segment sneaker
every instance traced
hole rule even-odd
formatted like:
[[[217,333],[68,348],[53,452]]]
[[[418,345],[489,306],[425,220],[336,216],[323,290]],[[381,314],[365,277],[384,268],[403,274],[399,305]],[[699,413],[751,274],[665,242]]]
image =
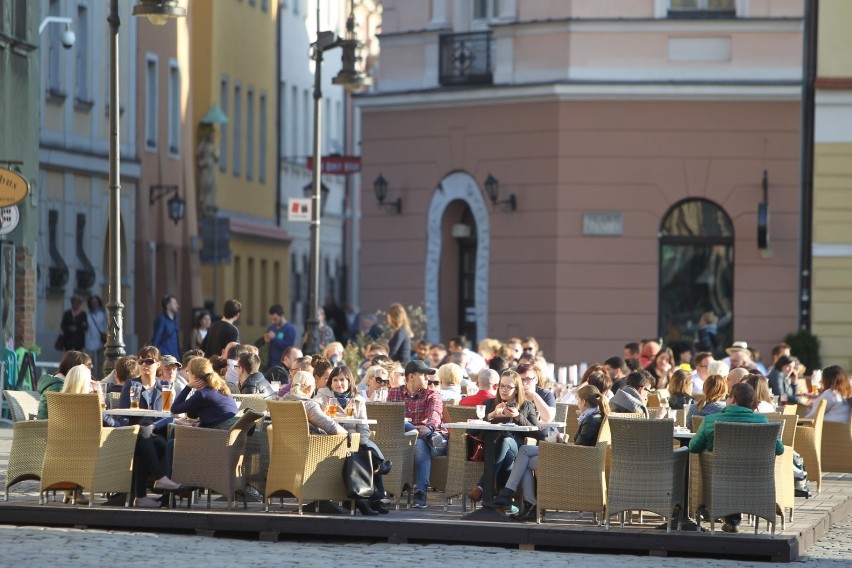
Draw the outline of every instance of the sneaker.
[[[414,501],[413,508],[423,509],[427,508],[427,495],[423,492],[414,492]]]
[[[730,533],[738,533],[738,526],[726,523],[725,522],[722,526],[722,528],[723,532]]]
[[[135,500],[135,506],[138,508],[160,508],[162,504],[160,500],[148,497],[140,497]]]

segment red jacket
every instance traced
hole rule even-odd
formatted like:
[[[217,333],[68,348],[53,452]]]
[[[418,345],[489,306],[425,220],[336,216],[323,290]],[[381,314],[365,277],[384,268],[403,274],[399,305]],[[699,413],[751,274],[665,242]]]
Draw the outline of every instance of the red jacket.
[[[475,406],[485,404],[485,401],[494,398],[494,395],[485,390],[479,390],[475,395],[471,395],[464,397],[459,401],[459,405],[464,406]]]

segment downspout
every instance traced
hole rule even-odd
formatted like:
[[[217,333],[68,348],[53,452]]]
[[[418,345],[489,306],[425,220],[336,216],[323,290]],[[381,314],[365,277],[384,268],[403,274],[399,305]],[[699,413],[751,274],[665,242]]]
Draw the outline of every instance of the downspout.
[[[275,74],[276,80],[276,106],[275,110],[276,118],[276,137],[275,164],[276,175],[275,194],[275,212],[276,226],[281,228],[281,172],[282,130],[281,125],[282,121],[281,96],[281,80],[282,76],[281,61],[282,28],[283,24],[281,20],[282,8],[283,2],[279,1],[277,10],[276,27],[276,49],[275,60],[276,70]]]
[[[818,0],[806,0],[805,7],[803,37],[803,68],[801,105],[802,109],[801,138],[801,198],[800,213],[801,217],[799,303],[798,328],[810,331],[812,320],[811,298],[812,286],[813,208],[814,142],[815,112],[815,83],[817,68],[818,4]]]

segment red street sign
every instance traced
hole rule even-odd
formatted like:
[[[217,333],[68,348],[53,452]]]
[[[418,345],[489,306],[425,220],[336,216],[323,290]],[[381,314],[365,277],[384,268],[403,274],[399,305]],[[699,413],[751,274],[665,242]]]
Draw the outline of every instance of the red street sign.
[[[349,175],[361,172],[361,160],[360,156],[328,156],[321,159],[322,174],[339,175]],[[313,157],[307,157],[306,164],[308,170],[313,170]]]

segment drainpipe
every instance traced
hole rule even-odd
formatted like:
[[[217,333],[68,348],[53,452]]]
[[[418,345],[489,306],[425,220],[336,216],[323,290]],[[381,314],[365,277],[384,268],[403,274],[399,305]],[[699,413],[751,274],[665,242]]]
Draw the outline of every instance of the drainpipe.
[[[799,299],[798,328],[810,331],[812,320],[811,297],[812,289],[813,206],[814,144],[815,102],[815,83],[817,68],[818,4],[818,0],[806,0],[805,7],[803,35],[803,67],[801,108],[802,115],[801,132],[801,196],[800,213],[801,217]]]

